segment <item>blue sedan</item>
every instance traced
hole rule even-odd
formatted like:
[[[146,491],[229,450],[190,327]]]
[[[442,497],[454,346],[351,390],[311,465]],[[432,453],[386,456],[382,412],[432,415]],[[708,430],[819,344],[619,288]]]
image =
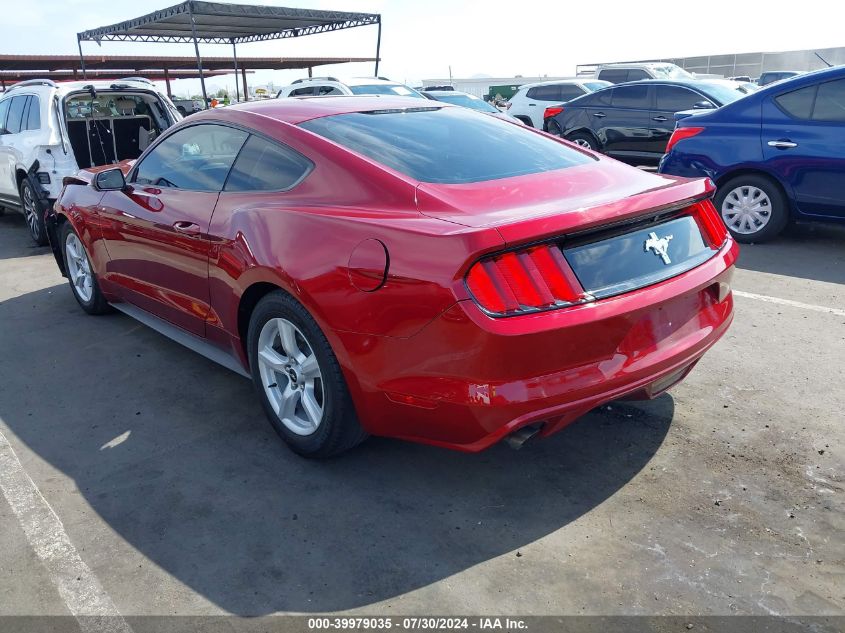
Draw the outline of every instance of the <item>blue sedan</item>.
[[[845,222],[845,66],[810,73],[771,85],[718,109],[680,119],[658,168],[661,173],[682,176],[709,176],[718,186],[715,204],[730,232],[740,242],[762,242],[779,234],[789,221]]]

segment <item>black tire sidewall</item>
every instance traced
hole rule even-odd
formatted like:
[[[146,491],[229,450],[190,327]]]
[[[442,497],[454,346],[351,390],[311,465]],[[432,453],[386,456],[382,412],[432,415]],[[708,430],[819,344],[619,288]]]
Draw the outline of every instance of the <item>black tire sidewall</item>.
[[[790,214],[786,197],[779,186],[768,177],[755,174],[750,174],[743,176],[738,176],[727,181],[718,188],[714,201],[718,214],[722,217],[722,206],[727,195],[736,188],[746,186],[759,188],[768,196],[771,204],[770,218],[765,227],[756,233],[747,235],[736,233],[727,227],[733,238],[740,243],[761,243],[772,239],[781,233],[788,223]]]
[[[21,183],[19,194],[20,196],[21,209],[25,212],[24,201],[25,196],[24,192],[28,189],[32,198],[36,213],[36,218],[39,235],[32,235],[32,231],[27,220],[27,228],[33,241],[39,246],[44,246],[48,244],[48,239],[45,221],[44,220],[44,210],[39,197],[26,176]]]
[[[258,303],[251,316],[248,333],[248,353],[252,378],[262,406],[273,428],[297,454],[309,457],[326,457],[341,451],[334,450],[345,430],[342,426],[350,422],[346,419],[350,414],[351,400],[337,361],[324,334],[305,308],[290,296],[280,291],[275,291],[266,296]],[[283,318],[294,324],[305,336],[319,363],[322,378],[323,396],[323,417],[317,429],[311,435],[298,435],[285,426],[273,409],[262,385],[257,356],[259,335],[264,325],[272,318]]]

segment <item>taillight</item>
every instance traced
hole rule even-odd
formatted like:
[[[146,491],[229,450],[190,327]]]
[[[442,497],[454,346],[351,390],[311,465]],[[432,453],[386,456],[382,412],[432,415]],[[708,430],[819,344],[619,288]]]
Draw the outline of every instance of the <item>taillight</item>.
[[[666,154],[680,141],[695,136],[704,131],[705,127],[676,127],[671,136],[666,148]]]
[[[728,234],[727,229],[719,213],[710,199],[700,201],[694,205],[695,211],[695,215],[698,220],[701,227],[711,245],[717,248],[723,244]]]
[[[572,305],[586,300],[582,290],[558,247],[552,244],[535,246],[523,250],[497,255],[480,260],[470,270],[466,279],[467,285],[473,297],[480,306],[490,313],[502,316]]]
[[[547,107],[544,112],[544,119],[550,118],[555,116],[561,113],[565,109],[560,106],[553,106],[551,107]]]

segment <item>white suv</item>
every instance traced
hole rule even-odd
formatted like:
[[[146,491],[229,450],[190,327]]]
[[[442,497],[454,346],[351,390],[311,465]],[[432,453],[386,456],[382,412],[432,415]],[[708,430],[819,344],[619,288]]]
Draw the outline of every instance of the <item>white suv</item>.
[[[604,64],[597,67],[596,78],[615,84],[648,79],[679,80],[691,80],[697,78],[692,74],[672,63],[664,62],[640,62],[636,63],[626,63]]]
[[[609,86],[608,82],[589,78],[579,79],[557,80],[522,85],[507,103],[507,112],[524,123],[538,129],[543,129],[543,117],[546,107],[563,103],[587,93]]]
[[[387,80],[383,78],[354,78],[343,80],[332,77],[298,79],[289,86],[283,88],[277,93],[277,98],[290,97],[313,96],[352,95],[369,95],[378,94],[424,98],[419,92],[403,84]]]
[[[83,81],[57,84],[50,80],[28,80],[13,85],[0,95],[0,207],[21,210],[25,216],[33,239],[39,246],[49,243],[43,215],[61,192],[63,178],[75,174],[78,170],[138,158],[155,137],[182,118],[171,101],[148,80],[133,78],[110,81]]]

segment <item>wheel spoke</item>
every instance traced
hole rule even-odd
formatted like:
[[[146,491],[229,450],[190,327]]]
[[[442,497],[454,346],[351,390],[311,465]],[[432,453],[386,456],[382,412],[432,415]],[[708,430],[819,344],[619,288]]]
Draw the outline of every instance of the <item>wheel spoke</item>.
[[[288,384],[280,395],[281,403],[279,412],[279,416],[283,421],[287,420],[291,422],[295,422],[295,412],[301,398],[301,393],[299,390],[291,388],[290,384]]]
[[[311,379],[320,377],[320,372],[319,365],[316,358],[316,355],[312,353],[310,356],[306,357],[299,367],[299,371],[304,379]]]
[[[282,347],[288,357],[292,360],[300,361],[302,356],[301,352],[296,341],[296,330],[291,322],[281,319],[278,322],[278,328]]]
[[[302,392],[301,401],[305,412],[314,429],[318,426],[322,418],[322,409],[317,402],[313,392],[313,386],[307,388]]]
[[[264,364],[273,370],[280,372],[284,371],[285,366],[288,362],[286,358],[282,357],[278,352],[269,345],[268,345],[259,350],[259,358]]]

